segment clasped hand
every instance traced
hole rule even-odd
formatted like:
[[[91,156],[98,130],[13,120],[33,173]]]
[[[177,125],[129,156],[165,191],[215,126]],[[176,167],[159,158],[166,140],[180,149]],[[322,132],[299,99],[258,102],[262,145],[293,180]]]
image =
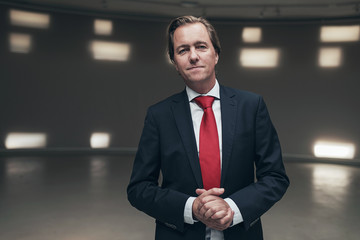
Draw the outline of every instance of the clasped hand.
[[[192,208],[193,214],[197,220],[201,221],[207,226],[213,229],[222,231],[226,229],[230,226],[233,219],[234,213],[226,201],[219,196],[223,194],[225,190],[222,188],[213,188],[209,190],[201,189],[197,189],[196,192],[198,196],[194,201]]]

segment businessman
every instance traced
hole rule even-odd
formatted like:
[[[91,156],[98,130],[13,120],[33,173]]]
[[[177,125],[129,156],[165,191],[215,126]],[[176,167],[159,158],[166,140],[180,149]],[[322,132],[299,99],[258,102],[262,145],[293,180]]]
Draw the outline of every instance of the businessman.
[[[148,109],[142,134],[134,162],[131,178],[127,190],[129,201],[133,206],[156,219],[155,239],[164,240],[190,239],[195,240],[229,240],[233,239],[260,240],[263,236],[260,217],[282,198],[289,184],[282,160],[279,140],[262,97],[256,94],[227,87],[220,85],[216,77],[215,67],[219,60],[221,49],[215,29],[206,19],[190,16],[182,16],[171,21],[167,30],[169,56],[176,69],[183,79],[185,84],[184,90],[152,106]],[[162,176],[159,181],[160,171]]]

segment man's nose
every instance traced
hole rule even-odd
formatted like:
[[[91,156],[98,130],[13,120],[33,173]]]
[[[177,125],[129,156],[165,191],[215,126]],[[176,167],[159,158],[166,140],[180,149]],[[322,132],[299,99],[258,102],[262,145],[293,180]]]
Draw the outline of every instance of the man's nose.
[[[198,54],[195,49],[191,49],[190,52],[190,62],[196,62],[200,59],[199,58]]]

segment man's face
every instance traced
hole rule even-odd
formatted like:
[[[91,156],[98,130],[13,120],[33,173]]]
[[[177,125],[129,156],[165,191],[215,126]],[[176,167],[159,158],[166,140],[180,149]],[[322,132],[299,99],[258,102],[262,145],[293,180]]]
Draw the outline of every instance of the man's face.
[[[198,85],[209,84],[211,85],[215,83],[215,66],[218,61],[218,56],[212,44],[205,26],[201,23],[194,23],[192,24],[187,24],[179,27],[175,30],[173,39],[174,43],[174,64],[177,70],[183,78],[185,82],[189,87]]]

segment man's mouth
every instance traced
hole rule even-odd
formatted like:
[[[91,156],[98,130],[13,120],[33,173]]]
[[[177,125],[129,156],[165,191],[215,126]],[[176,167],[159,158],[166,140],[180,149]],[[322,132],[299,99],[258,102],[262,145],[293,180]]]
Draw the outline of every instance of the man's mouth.
[[[187,70],[191,70],[203,68],[203,66],[194,66],[187,68]]]

